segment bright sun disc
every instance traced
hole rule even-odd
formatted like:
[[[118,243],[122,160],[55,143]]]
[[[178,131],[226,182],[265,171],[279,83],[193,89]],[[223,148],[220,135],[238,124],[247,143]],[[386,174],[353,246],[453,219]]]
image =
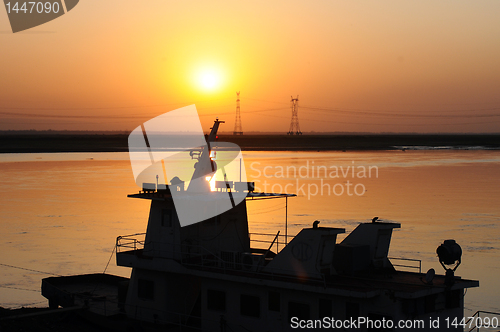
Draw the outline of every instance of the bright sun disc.
[[[216,72],[212,71],[205,71],[201,73],[200,74],[198,78],[199,85],[205,90],[213,90],[217,88],[220,84],[220,77]]]

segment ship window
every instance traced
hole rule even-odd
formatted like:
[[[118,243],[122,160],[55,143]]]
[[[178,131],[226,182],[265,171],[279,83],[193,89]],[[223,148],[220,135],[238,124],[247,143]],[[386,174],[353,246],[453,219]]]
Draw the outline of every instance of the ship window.
[[[162,209],[161,221],[161,225],[167,227],[172,227],[172,210],[170,209]]]
[[[358,303],[346,302],[346,317],[347,319],[354,318],[358,318],[360,313],[360,308]]]
[[[260,298],[256,296],[241,294],[240,299],[240,311],[241,315],[253,317],[259,317],[260,315]]]
[[[137,287],[138,293],[138,297],[145,300],[154,300],[154,281],[142,279],[138,279]]]
[[[289,302],[288,305],[288,317],[289,321],[293,318],[291,317],[296,317],[300,320],[306,320],[310,319],[310,309],[309,305],[302,303],[293,302]]]
[[[213,310],[224,311],[226,308],[226,294],[224,291],[212,290],[208,289],[207,292],[207,307],[209,310]]]
[[[318,315],[320,319],[326,317],[331,317],[332,313],[332,300],[328,299],[321,299],[320,297],[319,302],[319,306]]]
[[[268,296],[268,309],[271,311],[280,311],[280,294],[279,292],[269,291]]]

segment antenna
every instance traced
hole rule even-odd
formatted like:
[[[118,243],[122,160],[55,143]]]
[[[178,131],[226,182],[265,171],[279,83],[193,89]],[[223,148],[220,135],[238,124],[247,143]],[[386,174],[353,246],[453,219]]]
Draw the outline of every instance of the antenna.
[[[302,133],[300,130],[298,118],[298,100],[299,102],[298,95],[296,99],[295,97],[294,99],[292,95],[291,99],[291,103],[292,115],[291,122],[289,130],[288,135],[302,135]]]
[[[239,94],[240,96],[240,91],[236,92],[237,96],[236,105],[236,115],[234,131],[233,130],[233,135],[243,135],[242,127],[241,123],[240,106],[240,101]]]

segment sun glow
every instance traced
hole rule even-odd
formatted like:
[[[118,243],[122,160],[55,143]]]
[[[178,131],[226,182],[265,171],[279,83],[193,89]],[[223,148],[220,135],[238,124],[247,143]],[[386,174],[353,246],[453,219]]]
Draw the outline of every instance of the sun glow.
[[[196,81],[198,86],[203,90],[208,92],[209,91],[211,92],[217,90],[221,85],[222,77],[221,79],[221,74],[217,71],[213,69],[205,69],[200,71],[197,75]]]

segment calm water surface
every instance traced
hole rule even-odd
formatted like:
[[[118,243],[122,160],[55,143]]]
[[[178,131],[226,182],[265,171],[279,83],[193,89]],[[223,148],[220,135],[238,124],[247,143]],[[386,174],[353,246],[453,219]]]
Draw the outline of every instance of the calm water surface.
[[[436,259],[435,249],[446,239],[453,238],[461,245],[464,253],[457,275],[480,281],[480,287],[467,291],[465,315],[481,310],[500,311],[500,289],[496,281],[500,271],[500,151],[447,151],[314,152],[248,152],[244,154],[247,176],[262,190],[298,193],[299,197],[288,199],[288,234],[296,234],[302,227],[310,227],[314,220],[321,220],[321,226],[342,227],[348,233],[360,222],[365,222],[376,216],[385,221],[401,222],[401,228],[393,233],[390,256],[412,258],[422,260],[423,271],[433,267],[438,273],[444,272]],[[15,307],[26,305],[45,305],[46,301],[40,294],[41,279],[49,275],[5,266],[9,265],[61,275],[103,272],[112,254],[117,236],[145,232],[149,208],[149,201],[127,198],[126,194],[138,192],[126,153],[68,153],[62,154],[0,154],[0,252],[0,306]],[[248,202],[251,232],[285,233],[285,200],[269,200]],[[105,272],[129,277],[131,269],[116,267],[114,255]]]

